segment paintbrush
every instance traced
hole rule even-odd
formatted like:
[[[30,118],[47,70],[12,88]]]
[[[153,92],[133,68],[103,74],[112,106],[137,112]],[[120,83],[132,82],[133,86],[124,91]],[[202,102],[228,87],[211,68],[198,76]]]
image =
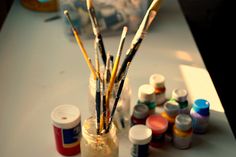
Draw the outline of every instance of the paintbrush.
[[[144,38],[147,31],[150,26],[150,25],[154,19],[160,7],[160,4],[161,0],[153,0],[153,1],[147,11],[142,21],[142,22],[139,27],[131,43],[131,45],[126,54],[126,56],[119,71],[117,76],[116,81],[117,82],[121,79],[122,75],[124,72],[126,68],[127,63],[132,61],[132,60],[136,53],[141,43]]]
[[[105,99],[106,97],[105,92],[106,94],[105,90],[106,92],[105,85],[105,78],[103,78],[102,83],[102,108],[103,112],[102,117],[100,121],[100,130],[106,129],[106,125],[105,121],[106,117],[106,106]]]
[[[114,65],[114,56],[112,55],[110,56],[110,60],[111,64],[110,62],[111,66],[111,71],[113,69]]]
[[[100,79],[98,78],[96,78],[96,106],[97,120],[97,134],[100,134],[100,110],[101,102],[100,87]]]
[[[95,80],[97,76],[96,75],[96,71],[93,65],[92,64],[91,59],[89,58],[87,53],[82,42],[80,38],[77,30],[73,24],[70,17],[68,10],[66,10],[65,9],[64,14],[68,20],[71,25],[73,33],[76,39],[77,43],[79,46],[81,50],[83,55],[86,62],[89,67],[90,70],[93,75],[93,76]]]
[[[117,70],[118,68],[121,55],[125,40],[128,28],[126,27],[124,27],[122,33],[118,49],[115,61],[114,66],[112,70],[112,72],[109,85],[107,90],[106,99],[106,105],[109,106],[109,101],[110,95],[112,91],[114,84],[116,76]],[[107,118],[109,118],[108,115]],[[107,120],[108,122],[108,119]]]
[[[95,54],[95,62],[97,75],[101,81],[100,70],[100,65],[98,51],[96,42],[94,42]]]
[[[104,74],[105,80],[106,85],[108,83],[109,83],[111,75],[110,72],[110,54],[108,51],[107,58]]]
[[[107,56],[106,55],[105,48],[103,42],[102,36],[100,31],[98,21],[97,22],[95,11],[92,0],[88,0],[86,1],[87,3],[87,7],[90,19],[92,24],[93,32],[95,36],[95,40],[99,49],[104,65],[106,65]]]
[[[106,132],[110,132],[109,131],[112,121],[113,118],[116,110],[119,99],[124,85],[125,79],[127,75],[130,63],[131,62],[128,62],[124,73],[120,82],[118,90],[116,96],[114,104],[112,109],[111,116],[110,115],[109,120],[107,128],[105,132],[108,133]]]

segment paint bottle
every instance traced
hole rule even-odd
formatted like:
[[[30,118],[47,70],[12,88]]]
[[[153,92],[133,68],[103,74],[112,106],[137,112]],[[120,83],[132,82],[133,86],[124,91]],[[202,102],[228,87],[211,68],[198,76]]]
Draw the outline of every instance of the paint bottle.
[[[96,118],[92,117],[90,117],[84,121],[82,129],[81,148],[81,157],[118,157],[119,155],[119,141],[117,137],[117,131],[116,127],[112,124],[108,133],[103,133],[99,135],[97,134],[96,129]]]
[[[146,121],[147,118],[149,114],[149,110],[147,106],[148,105],[142,104],[138,104],[134,106],[133,113],[131,117],[131,126],[139,124],[141,124],[145,125]]]
[[[195,100],[192,106],[192,108],[190,112],[191,118],[192,116],[193,125],[193,129],[194,133],[199,133],[201,134],[206,132],[208,127],[209,118],[210,114],[209,109],[210,103],[206,100],[202,99],[199,99]]]
[[[168,121],[160,115],[152,115],[148,117],[146,121],[146,126],[152,130],[152,139],[150,143],[150,146],[157,148],[162,146],[164,144],[165,138],[165,134],[167,130],[168,126]]]
[[[134,157],[147,157],[149,152],[149,144],[151,140],[152,136],[152,131],[147,126],[143,125],[136,125],[132,127],[131,127],[129,131],[129,139],[132,144],[131,156]]]
[[[186,114],[179,114],[176,118],[175,120],[175,124],[173,128],[173,143],[176,148],[181,149],[186,149],[190,147],[191,146],[192,138],[192,132],[193,134],[192,127],[192,120],[190,116]]]
[[[167,134],[170,139],[171,142],[172,136],[172,132],[175,121],[176,116],[179,114],[179,106],[178,102],[177,102],[173,100],[170,100],[165,103],[163,109],[164,107],[164,112],[160,113],[162,114],[160,115],[168,121],[168,125]]]
[[[180,109],[180,113],[187,114],[189,114],[188,102],[187,98],[188,94],[187,90],[183,89],[174,89],[172,92],[172,99],[176,100],[179,104]]]
[[[155,100],[155,90],[152,86],[148,84],[143,84],[145,85],[141,85],[139,88],[138,93],[138,104],[141,103],[147,105],[147,106],[149,109],[149,114],[154,114],[155,112],[156,103]]]
[[[81,115],[79,110],[76,106],[72,105],[64,104],[66,105],[61,105],[57,107],[52,111],[51,116],[52,121],[53,125],[55,139],[57,151],[61,154],[67,156],[75,155],[79,153],[80,153],[80,148],[81,128]]]
[[[156,103],[158,106],[163,105],[166,100],[166,96],[165,94],[166,90],[165,85],[165,77],[163,75],[159,74],[154,74],[150,76],[149,83],[154,87],[155,91],[156,99]]]

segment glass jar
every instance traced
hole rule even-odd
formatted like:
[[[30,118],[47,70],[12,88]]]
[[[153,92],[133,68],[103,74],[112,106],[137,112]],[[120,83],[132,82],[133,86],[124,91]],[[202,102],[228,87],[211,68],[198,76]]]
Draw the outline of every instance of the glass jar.
[[[96,128],[96,119],[93,117],[91,117],[84,121],[84,123],[82,129],[81,149],[81,157],[118,157],[119,155],[119,144],[116,132],[116,127],[112,124],[109,132],[99,135],[97,135]]]
[[[95,11],[97,21],[99,25],[100,30],[104,36],[114,35],[119,33],[123,26],[129,26],[129,31],[133,32],[137,30],[141,22],[143,16],[144,16],[148,6],[148,0],[127,0],[129,1],[121,0],[93,0],[94,11]],[[64,17],[63,13],[66,8],[71,15],[71,19],[75,27],[79,30],[79,34],[85,37],[93,37],[94,35],[92,29],[92,27],[87,8],[86,0],[58,0],[58,4],[61,11],[62,17]],[[65,28],[67,33],[73,37],[69,23],[65,19]]]
[[[130,125],[130,113],[131,95],[131,89],[129,83],[129,79],[126,77],[122,92],[118,103],[116,111],[114,116],[113,121],[117,128],[119,132],[123,130],[127,130],[126,127],[127,129]],[[92,117],[96,115],[95,102],[96,84],[96,79],[95,81],[92,75],[90,75],[89,80],[89,84],[88,89],[89,87],[88,94],[89,111]],[[114,102],[119,85],[119,83],[115,83],[112,90],[109,102],[110,104],[110,111],[112,110],[114,103]],[[101,100],[102,98],[102,83],[101,85]],[[106,91],[108,86],[108,84],[106,87]],[[101,106],[101,110],[102,112],[102,108]]]

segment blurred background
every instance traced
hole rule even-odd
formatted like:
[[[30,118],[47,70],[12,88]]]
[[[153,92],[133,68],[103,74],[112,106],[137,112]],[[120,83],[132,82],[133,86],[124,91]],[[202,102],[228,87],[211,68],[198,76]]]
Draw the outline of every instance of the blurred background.
[[[235,137],[236,133],[236,128],[234,112],[233,108],[234,108],[233,90],[235,85],[234,75],[233,73],[234,69],[233,52],[234,50],[232,46],[233,32],[232,3],[227,0],[178,0],[181,6],[186,19],[192,32],[193,36],[204,61],[205,65],[211,76],[224,108],[227,117]],[[13,0],[0,0],[0,31],[9,11],[11,7]]]

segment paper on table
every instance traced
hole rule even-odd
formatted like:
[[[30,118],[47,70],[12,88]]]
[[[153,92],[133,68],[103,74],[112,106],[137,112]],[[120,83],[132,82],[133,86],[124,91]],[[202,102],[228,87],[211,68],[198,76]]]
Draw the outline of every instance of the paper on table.
[[[221,112],[224,112],[221,102],[215,88],[211,78],[207,70],[201,68],[197,68],[192,66],[184,65],[180,65],[180,69],[189,94],[189,98],[191,102],[192,103],[195,99],[202,98],[208,100],[210,103],[210,109],[213,110]]]

